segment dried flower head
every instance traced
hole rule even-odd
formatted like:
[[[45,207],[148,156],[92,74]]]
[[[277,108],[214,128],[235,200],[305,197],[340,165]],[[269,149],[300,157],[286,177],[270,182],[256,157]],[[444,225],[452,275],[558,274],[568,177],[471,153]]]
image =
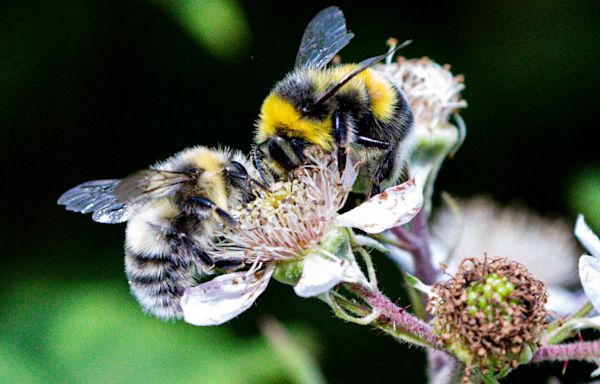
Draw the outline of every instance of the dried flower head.
[[[419,59],[407,59],[398,56],[397,62],[378,66],[377,69],[386,75],[402,90],[413,110],[417,129],[433,129],[447,124],[452,114],[458,110],[467,106],[466,102],[461,96],[461,91],[465,88],[463,75],[453,76],[448,64],[441,66],[427,57]]]
[[[434,325],[443,343],[465,363],[467,377],[474,368],[478,367],[484,374],[490,371],[496,373],[505,368],[514,368],[518,365],[521,354],[529,351],[539,343],[540,336],[547,326],[545,305],[547,296],[544,284],[533,278],[522,264],[498,257],[491,260],[485,259],[469,258],[462,261],[454,278],[437,284],[432,289],[433,294],[428,310],[435,315]]]
[[[548,310],[564,315],[577,310],[585,301],[585,296],[569,290],[577,285],[577,262],[578,252],[577,245],[572,236],[570,224],[561,218],[551,218],[545,217],[525,207],[517,205],[506,206],[498,204],[488,197],[481,196],[468,199],[457,199],[455,207],[447,205],[435,212],[431,226],[431,245],[435,264],[443,263],[447,265],[446,271],[451,274],[455,274],[462,257],[466,255],[477,255],[481,259],[485,253],[493,255],[501,255],[524,265],[533,276],[546,284],[549,295]],[[405,270],[412,273],[415,267],[411,257],[407,252],[391,246],[390,256]]]

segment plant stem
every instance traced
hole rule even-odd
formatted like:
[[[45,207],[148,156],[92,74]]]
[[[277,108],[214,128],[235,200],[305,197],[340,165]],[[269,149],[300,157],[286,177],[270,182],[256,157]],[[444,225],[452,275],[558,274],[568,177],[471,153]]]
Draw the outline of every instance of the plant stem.
[[[415,269],[414,275],[426,284],[432,285],[437,281],[439,274],[439,270],[434,266],[429,241],[429,233],[426,213],[422,209],[415,217],[412,222],[413,228],[413,232],[408,232],[405,228],[401,227],[392,228],[392,232],[401,242],[405,243],[410,247],[410,251],[413,257]]]
[[[379,311],[380,315],[374,325],[386,332],[401,339],[411,341],[416,344],[437,349],[441,348],[436,334],[432,327],[415,316],[405,311],[397,306],[388,298],[384,294],[377,290],[370,290],[358,284],[347,284],[349,290],[360,297],[373,309]]]
[[[594,341],[577,342],[554,345],[543,346],[536,351],[531,361],[533,362],[554,361],[582,360],[587,361],[594,361],[600,358],[600,340],[596,340]]]

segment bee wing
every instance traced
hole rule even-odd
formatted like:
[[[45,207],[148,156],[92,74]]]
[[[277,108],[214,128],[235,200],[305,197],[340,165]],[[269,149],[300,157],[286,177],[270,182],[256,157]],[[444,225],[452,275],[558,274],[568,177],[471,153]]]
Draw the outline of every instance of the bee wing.
[[[132,174],[121,180],[115,188],[114,193],[118,200],[127,204],[137,204],[145,200],[150,199],[158,198],[170,195],[175,189],[177,185],[189,182],[193,180],[193,176],[188,173],[165,171],[150,169],[145,169]]]
[[[86,182],[70,189],[62,195],[60,197],[57,202],[60,205],[65,205],[67,210],[76,212],[85,213],[93,212],[92,217],[94,221],[102,223],[119,223],[127,221],[130,215],[128,212],[124,203],[120,202],[114,194],[114,191],[121,180],[116,179],[111,179],[107,180],[97,180]]]
[[[97,222],[113,224],[127,221],[135,211],[136,206],[142,202],[151,199],[166,196],[173,192],[176,185],[192,180],[191,175],[187,174],[147,169],[135,173],[123,179],[97,180],[86,182],[68,190],[56,201],[60,205],[65,205],[67,210],[86,214],[92,212],[92,219]]]
[[[342,12],[338,7],[333,6],[324,9],[317,14],[308,25],[304,32],[298,53],[296,59],[295,68],[321,68],[331,61],[338,52],[347,45],[354,35],[353,33],[347,31],[344,16]]]

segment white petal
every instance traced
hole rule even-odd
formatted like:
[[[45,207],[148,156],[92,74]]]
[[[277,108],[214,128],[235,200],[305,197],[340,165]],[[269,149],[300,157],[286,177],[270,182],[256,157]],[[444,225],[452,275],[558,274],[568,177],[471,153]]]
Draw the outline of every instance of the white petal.
[[[295,286],[294,290],[298,296],[307,298],[317,296],[328,291],[340,282],[363,282],[364,276],[356,264],[344,259],[327,259],[317,254],[310,254],[304,258],[303,271],[301,277]]]
[[[590,256],[585,255],[580,257],[579,264],[579,273],[582,286],[588,298],[596,310],[596,311],[600,312],[600,259]]]
[[[420,210],[423,204],[422,188],[418,187],[414,178],[404,183],[387,189],[383,192],[373,197],[359,206],[337,217],[338,223],[343,226],[357,228],[369,233],[380,233],[387,229],[409,222]]]
[[[577,218],[575,227],[574,231],[575,235],[583,246],[589,251],[591,255],[600,258],[600,240],[596,234],[594,234],[590,227],[587,224],[584,219],[583,215],[579,214]]]
[[[257,298],[266,288],[274,270],[274,266],[269,266],[265,269],[254,273],[242,272],[231,273],[219,276],[198,286],[186,289],[181,300],[181,305],[185,321],[191,324],[201,326],[221,324],[230,320],[249,308]]]

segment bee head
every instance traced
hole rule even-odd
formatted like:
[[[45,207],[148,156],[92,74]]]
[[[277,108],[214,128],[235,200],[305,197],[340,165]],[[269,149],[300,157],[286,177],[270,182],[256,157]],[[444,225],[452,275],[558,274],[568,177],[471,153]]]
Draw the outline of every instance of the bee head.
[[[246,196],[251,196],[254,188],[258,187],[262,189],[267,189],[264,185],[250,176],[247,171],[245,167],[239,162],[234,160],[230,160],[225,166],[223,170],[228,184],[232,187],[241,190]]]
[[[298,138],[291,138],[284,136],[274,135],[258,145],[259,151],[265,156],[269,158],[277,164],[285,172],[290,171],[305,163],[304,149],[310,145],[309,143],[302,139]]]

